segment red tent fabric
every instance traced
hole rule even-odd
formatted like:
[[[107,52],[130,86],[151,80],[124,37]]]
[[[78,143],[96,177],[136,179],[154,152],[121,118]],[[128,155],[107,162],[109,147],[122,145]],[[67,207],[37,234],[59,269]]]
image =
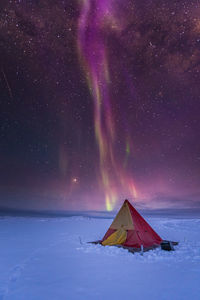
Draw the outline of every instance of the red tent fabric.
[[[128,200],[125,200],[122,206],[102,240],[101,243],[106,244],[104,245],[109,245],[109,243],[106,243],[107,239],[114,233],[118,231],[122,228],[127,234],[125,242],[119,244],[122,246],[133,248],[139,248],[143,245],[144,248],[149,248],[159,246],[162,241],[161,237],[155,232],[152,228],[137,211],[130,203]],[[113,246],[113,241],[112,244]]]

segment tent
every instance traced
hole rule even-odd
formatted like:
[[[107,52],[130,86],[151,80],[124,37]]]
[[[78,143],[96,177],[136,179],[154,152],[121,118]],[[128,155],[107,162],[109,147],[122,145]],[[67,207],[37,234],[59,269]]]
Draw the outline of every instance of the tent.
[[[125,200],[121,208],[101,241],[98,241],[104,246],[108,245],[112,246],[113,245],[121,247],[126,248],[133,251],[140,251],[141,247],[144,251],[158,247],[161,243],[162,239],[152,228],[137,211],[130,203],[128,200]]]

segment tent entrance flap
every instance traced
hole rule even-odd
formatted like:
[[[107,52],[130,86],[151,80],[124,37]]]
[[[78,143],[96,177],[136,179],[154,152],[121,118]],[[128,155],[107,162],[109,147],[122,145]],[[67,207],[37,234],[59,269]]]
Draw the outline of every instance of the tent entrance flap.
[[[127,233],[125,229],[121,228],[117,230],[113,233],[106,239],[102,242],[102,245],[106,246],[107,245],[120,245],[124,243],[125,243],[125,242],[127,238]]]

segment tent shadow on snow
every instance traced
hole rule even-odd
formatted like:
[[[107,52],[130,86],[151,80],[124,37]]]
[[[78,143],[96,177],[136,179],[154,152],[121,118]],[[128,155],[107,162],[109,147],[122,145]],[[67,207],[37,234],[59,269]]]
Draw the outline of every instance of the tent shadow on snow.
[[[131,252],[135,252],[146,251],[160,247],[164,250],[174,250],[173,246],[178,244],[178,242],[167,241],[162,239],[152,228],[137,211],[130,203],[128,200],[125,200],[122,206],[116,216],[111,225],[104,236],[102,240],[96,241],[90,243],[96,244],[100,244],[104,246],[114,246],[121,247],[127,249]]]

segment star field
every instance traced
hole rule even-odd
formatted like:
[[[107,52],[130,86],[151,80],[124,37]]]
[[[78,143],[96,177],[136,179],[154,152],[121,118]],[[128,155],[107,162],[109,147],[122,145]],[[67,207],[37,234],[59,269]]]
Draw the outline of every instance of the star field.
[[[40,1],[22,0],[20,1],[1,1],[0,8],[0,84],[1,98],[0,138],[1,178],[0,191],[1,195],[0,206],[7,207],[54,209],[106,209],[105,196],[112,198],[111,190],[115,190],[115,200],[107,202],[107,208],[115,208],[124,196],[134,199],[138,205],[152,207],[199,207],[200,151],[200,12],[199,1],[138,1],[113,1],[109,0],[95,1]],[[103,107],[99,113],[97,102]],[[84,15],[84,5],[89,10]],[[134,193],[130,191],[134,183]]]

